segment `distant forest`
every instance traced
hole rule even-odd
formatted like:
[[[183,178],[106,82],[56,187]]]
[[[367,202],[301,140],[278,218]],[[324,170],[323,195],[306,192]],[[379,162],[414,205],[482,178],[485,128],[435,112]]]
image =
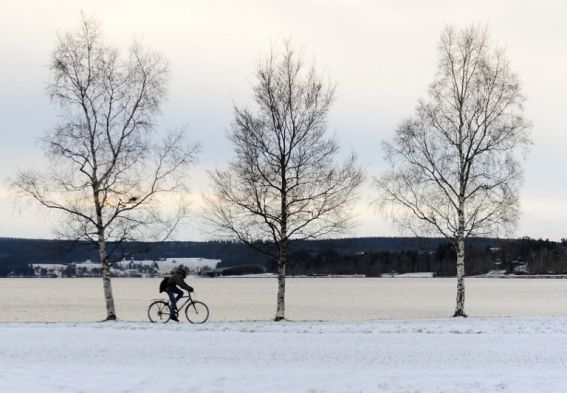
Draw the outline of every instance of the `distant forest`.
[[[433,238],[373,237],[291,242],[287,274],[294,275],[359,274],[373,277],[392,273],[433,272],[438,276],[455,276],[455,252],[445,239]],[[513,273],[517,266],[526,266],[520,273],[541,274],[567,274],[567,239],[558,242],[525,238],[521,239],[497,239],[475,238],[467,242],[466,275],[483,274],[496,269]],[[268,271],[275,272],[275,261],[270,257],[238,242],[224,241],[208,241],[202,242],[124,243],[120,245],[111,245],[111,260],[116,261],[126,258],[134,260],[185,257],[198,257],[222,260],[217,267],[227,267],[247,265],[260,265],[266,267]],[[55,240],[39,240],[8,238],[0,238],[0,277],[14,273],[18,275],[26,275],[30,263],[66,263],[97,259],[97,252],[90,243]]]

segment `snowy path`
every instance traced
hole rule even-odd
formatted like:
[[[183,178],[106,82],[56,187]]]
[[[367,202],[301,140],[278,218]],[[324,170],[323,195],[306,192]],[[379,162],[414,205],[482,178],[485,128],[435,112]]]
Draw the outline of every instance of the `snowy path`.
[[[153,325],[148,323],[37,324],[9,323],[0,324],[0,392],[136,392],[420,392],[539,392],[567,392],[567,317],[547,318],[457,319],[418,320],[412,321],[334,322],[220,322],[197,326],[186,324]]]

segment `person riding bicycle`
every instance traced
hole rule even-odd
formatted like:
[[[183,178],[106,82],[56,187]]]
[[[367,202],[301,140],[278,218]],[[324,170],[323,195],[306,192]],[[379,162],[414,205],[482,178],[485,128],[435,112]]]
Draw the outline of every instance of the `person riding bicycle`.
[[[173,275],[168,279],[166,291],[170,299],[170,319],[178,322],[179,321],[176,315],[176,309],[177,301],[183,296],[183,292],[180,288],[184,289],[190,293],[195,290],[184,281],[187,274],[185,267],[180,267],[175,270]]]

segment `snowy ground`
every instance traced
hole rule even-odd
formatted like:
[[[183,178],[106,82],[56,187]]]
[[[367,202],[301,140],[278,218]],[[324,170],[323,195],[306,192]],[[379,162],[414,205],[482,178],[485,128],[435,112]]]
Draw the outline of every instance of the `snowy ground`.
[[[405,392],[410,393],[451,392],[567,392],[567,317],[487,318],[349,322],[212,322],[198,327],[187,323],[159,325],[141,322],[55,324],[33,323],[0,323],[0,392],[105,392],[311,392]]]
[[[286,283],[286,317],[292,320],[351,321],[389,319],[444,318],[452,315],[455,307],[456,278],[287,278]],[[61,279],[0,279],[0,322],[97,322],[106,316],[101,278]],[[488,317],[567,316],[567,281],[544,279],[506,279],[472,278],[466,280],[466,311],[470,316]],[[195,297],[209,305],[211,321],[219,322],[273,319],[275,315],[277,286],[277,278],[199,278],[189,277],[187,282],[195,288]],[[121,320],[137,322],[147,321],[147,308],[153,298],[163,297],[158,292],[160,278],[120,278],[111,280],[118,316]]]
[[[293,392],[318,393],[391,392],[408,393],[499,392],[524,393],[567,392],[567,286],[565,280],[468,279],[466,311],[475,318],[461,319],[446,318],[454,309],[455,279],[418,278],[365,279],[361,278],[289,278],[286,294],[286,316],[297,322],[274,323],[276,280],[271,278],[190,279],[198,299],[206,302],[211,310],[211,321],[201,326],[182,324],[153,325],[145,321],[147,306],[158,294],[159,279],[113,279],[113,287],[120,323],[96,323],[105,316],[101,279],[0,279],[0,393],[10,393],[217,392]]]

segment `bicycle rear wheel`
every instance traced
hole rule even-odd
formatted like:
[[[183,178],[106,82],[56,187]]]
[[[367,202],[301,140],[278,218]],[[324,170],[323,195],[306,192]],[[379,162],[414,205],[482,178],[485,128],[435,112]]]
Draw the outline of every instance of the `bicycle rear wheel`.
[[[169,321],[170,317],[170,308],[167,302],[158,300],[151,303],[148,309],[148,314],[149,320],[153,323],[165,323]]]
[[[186,317],[189,322],[195,324],[201,324],[207,321],[209,315],[209,311],[207,306],[203,302],[197,301],[193,301],[188,304],[185,310]]]

